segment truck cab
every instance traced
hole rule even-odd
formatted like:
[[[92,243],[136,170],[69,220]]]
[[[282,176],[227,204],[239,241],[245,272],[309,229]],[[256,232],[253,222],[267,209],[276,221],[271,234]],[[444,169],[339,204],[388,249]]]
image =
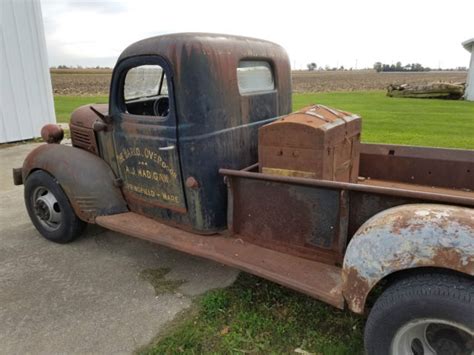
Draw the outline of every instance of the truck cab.
[[[101,118],[88,106],[81,108],[72,115],[70,127],[73,146],[87,149],[103,158],[123,182],[122,192],[130,210],[163,221],[178,224],[183,228],[204,234],[214,233],[226,229],[226,188],[218,170],[223,167],[239,169],[257,162],[257,133],[259,127],[291,111],[291,89],[289,61],[284,48],[266,41],[242,37],[205,34],[180,34],[155,37],[131,45],[120,56],[113,72],[108,110],[104,106],[96,108],[107,116],[105,129],[94,134],[92,125]],[[82,140],[87,134],[88,142]]]

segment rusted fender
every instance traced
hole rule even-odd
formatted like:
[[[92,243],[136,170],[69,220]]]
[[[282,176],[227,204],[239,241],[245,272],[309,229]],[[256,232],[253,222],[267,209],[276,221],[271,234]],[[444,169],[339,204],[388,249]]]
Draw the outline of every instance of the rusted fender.
[[[93,224],[96,216],[109,215],[128,211],[127,205],[119,188],[115,186],[116,178],[107,163],[95,155],[83,150],[65,145],[53,144],[46,144],[34,149],[26,158],[23,164],[22,171],[23,182],[27,179],[28,175],[35,170],[41,169],[54,176],[68,197],[75,212],[80,219]]]
[[[433,204],[413,204],[400,206],[386,210],[374,216],[361,226],[350,242],[345,255],[343,267],[343,293],[350,309],[357,313],[363,313],[366,299],[370,291],[381,279],[390,274],[400,270],[422,267],[436,267],[450,269],[474,276],[474,209],[461,207]]]

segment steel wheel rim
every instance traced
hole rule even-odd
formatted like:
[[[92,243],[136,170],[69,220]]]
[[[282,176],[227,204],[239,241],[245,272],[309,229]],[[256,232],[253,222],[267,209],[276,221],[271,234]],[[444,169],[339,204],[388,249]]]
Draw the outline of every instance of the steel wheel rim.
[[[36,218],[39,222],[46,230],[50,231],[54,231],[60,228],[62,221],[62,211],[58,202],[56,198],[52,192],[45,187],[41,186],[35,189],[32,195],[32,205],[34,213]]]
[[[391,351],[391,355],[422,355],[451,354],[463,354],[474,355],[474,332],[457,323],[438,319],[417,319],[406,324],[399,329],[392,340]],[[436,338],[436,332],[433,336],[433,328],[436,327],[438,334],[444,334],[440,337]],[[454,334],[449,336],[445,334]]]

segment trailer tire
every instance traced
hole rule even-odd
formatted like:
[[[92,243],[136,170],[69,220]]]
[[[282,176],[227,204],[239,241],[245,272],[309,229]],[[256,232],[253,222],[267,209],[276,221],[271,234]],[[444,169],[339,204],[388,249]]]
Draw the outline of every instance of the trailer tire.
[[[36,228],[44,238],[57,243],[67,243],[72,241],[81,235],[86,225],[86,223],[77,217],[66,195],[55,178],[46,172],[41,170],[36,170],[27,177],[25,184],[24,197],[26,207],[30,218]]]
[[[410,354],[470,354],[474,349],[474,282],[471,276],[441,271],[429,271],[422,273],[416,273],[397,280],[388,287],[377,300],[369,315],[365,329],[365,350],[368,355],[383,354],[401,355]]]

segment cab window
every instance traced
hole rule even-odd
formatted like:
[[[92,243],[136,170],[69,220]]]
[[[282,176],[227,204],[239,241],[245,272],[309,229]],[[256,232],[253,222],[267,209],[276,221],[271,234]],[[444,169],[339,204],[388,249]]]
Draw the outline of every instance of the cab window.
[[[271,65],[265,61],[240,61],[237,70],[237,78],[240,95],[246,95],[256,93],[268,92],[274,90],[275,86]]]
[[[123,96],[125,103],[126,111],[131,114],[138,115],[166,117],[169,113],[169,103],[167,81],[165,72],[161,66],[157,65],[142,65],[132,68],[127,71],[125,78],[123,92]]]

